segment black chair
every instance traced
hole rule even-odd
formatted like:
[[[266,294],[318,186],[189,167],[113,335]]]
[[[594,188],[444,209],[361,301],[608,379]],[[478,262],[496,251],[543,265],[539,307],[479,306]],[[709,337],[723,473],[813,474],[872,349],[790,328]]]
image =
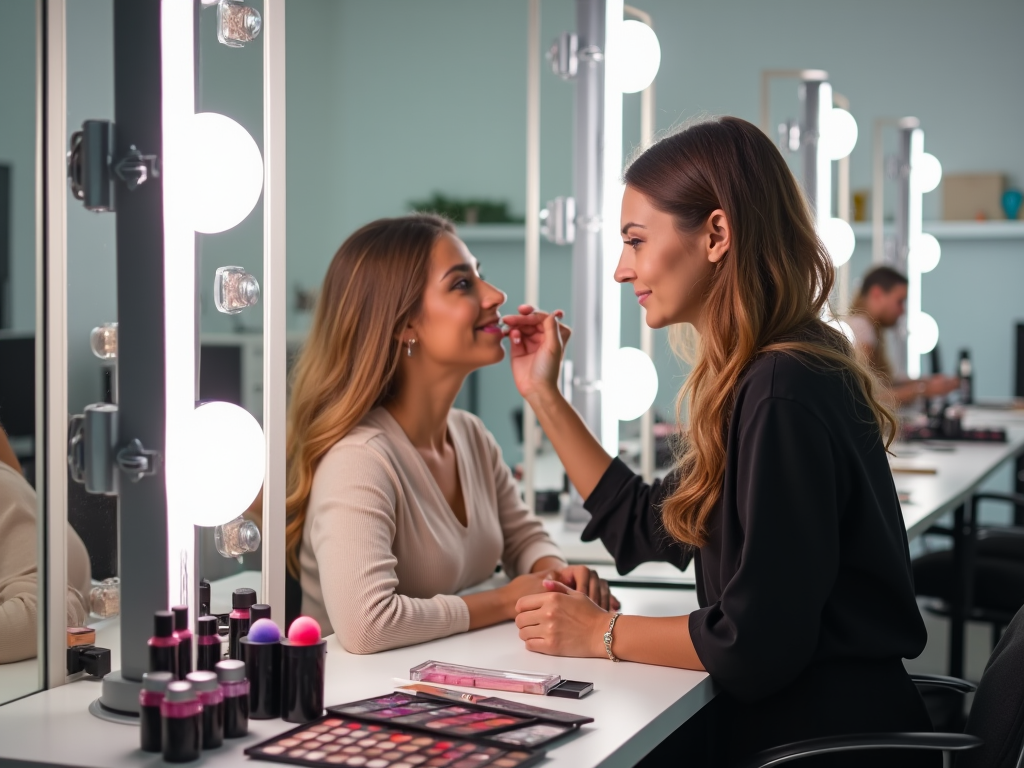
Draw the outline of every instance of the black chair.
[[[972,587],[969,595],[965,618],[972,621],[988,623],[992,626],[992,647],[997,644],[1003,631],[1015,614],[1024,604],[1024,528],[1014,526],[978,528],[973,544]],[[960,576],[954,550],[927,553],[913,562],[915,588],[918,595],[941,599],[942,605],[930,606],[927,610],[940,615],[950,615],[958,580]],[[977,502],[985,500],[1014,504],[1017,515],[1024,511],[1024,494],[986,492],[975,494],[972,503],[976,510]],[[927,532],[950,535],[955,532],[934,526]]]
[[[1024,609],[1013,617],[989,660],[976,693],[964,733],[895,733],[842,735],[802,741],[765,750],[743,763],[742,768],[768,768],[814,756],[877,749],[895,749],[955,752],[954,768],[1020,768],[1024,763],[1024,634]],[[975,687],[969,682],[938,676],[912,676],[917,685],[952,687],[967,693]]]

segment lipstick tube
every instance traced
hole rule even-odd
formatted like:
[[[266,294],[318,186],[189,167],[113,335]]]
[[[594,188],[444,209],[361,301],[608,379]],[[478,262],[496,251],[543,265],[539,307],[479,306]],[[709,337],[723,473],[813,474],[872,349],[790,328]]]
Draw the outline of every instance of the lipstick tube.
[[[175,681],[168,684],[164,700],[161,705],[162,735],[162,751],[164,761],[174,763],[189,762],[199,759],[202,739],[202,719],[203,707],[191,685],[186,681]]]
[[[140,708],[140,747],[144,752],[162,752],[161,725],[161,705],[164,699],[168,684],[174,679],[170,672],[150,672],[143,674],[143,680],[139,698]]]
[[[169,672],[177,678],[178,640],[174,635],[174,614],[169,611],[157,611],[154,615],[154,636],[148,639],[150,672],[156,672],[160,671]]]
[[[197,621],[198,633],[196,639],[196,667],[197,671],[214,671],[217,663],[221,660],[222,654],[221,640],[218,630],[218,621],[216,616],[201,616]]]
[[[216,665],[216,671],[224,696],[225,719],[224,724],[226,738],[238,738],[244,736],[248,733],[248,724],[249,682],[245,676],[245,668],[243,662],[236,660],[223,660]]]
[[[247,634],[251,624],[250,609],[256,602],[256,595],[255,590],[248,588],[237,588],[232,595],[232,610],[229,616],[229,649],[228,654],[230,659],[241,659],[238,640]]]
[[[174,615],[174,636],[178,639],[177,660],[177,679],[185,679],[188,673],[192,672],[192,644],[193,634],[189,626],[188,606],[174,606],[171,610]]]

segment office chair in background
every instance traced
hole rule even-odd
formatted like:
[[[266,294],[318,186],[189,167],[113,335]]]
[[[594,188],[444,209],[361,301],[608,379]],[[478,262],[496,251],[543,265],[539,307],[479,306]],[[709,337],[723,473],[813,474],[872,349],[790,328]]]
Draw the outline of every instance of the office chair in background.
[[[1024,610],[1020,610],[1012,619],[990,658],[977,689],[964,733],[901,733],[857,734],[820,738],[784,745],[761,752],[743,764],[741,768],[768,768],[793,762],[797,768],[803,758],[823,755],[882,749],[921,750],[955,752],[953,768],[1020,768],[1024,763],[1024,638]],[[939,676],[912,675],[918,687],[946,686],[965,694],[975,689],[974,685],[966,681]]]

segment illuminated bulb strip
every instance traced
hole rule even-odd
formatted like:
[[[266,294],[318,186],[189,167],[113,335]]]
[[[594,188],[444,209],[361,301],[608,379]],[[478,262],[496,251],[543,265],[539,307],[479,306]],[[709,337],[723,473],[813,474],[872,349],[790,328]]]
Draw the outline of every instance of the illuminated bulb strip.
[[[826,150],[825,142],[821,134],[828,130],[833,104],[833,91],[829,82],[821,82],[818,95],[818,127],[819,133],[816,156],[816,173],[817,179],[816,188],[815,215],[819,236],[824,232],[831,218],[832,203],[831,158]]]
[[[602,264],[600,273],[602,290],[601,374],[602,382],[610,381],[612,368],[621,342],[621,286],[613,280],[613,274],[623,246],[620,231],[621,204],[624,188],[622,183],[623,99],[618,68],[623,66],[621,31],[623,22],[624,4],[621,0],[606,0],[606,35],[604,57],[604,131],[602,169]],[[610,393],[603,388],[601,399],[601,441],[604,448],[610,455],[617,456],[619,451],[619,416]]]
[[[166,423],[164,464],[167,505],[168,544],[168,605],[193,603],[191,583],[195,581],[194,548],[194,530],[190,520],[186,463],[190,440],[188,428],[195,405],[195,237],[192,224],[189,169],[193,117],[195,109],[193,3],[189,0],[161,0],[162,123],[163,139],[161,176],[163,187]],[[190,580],[183,584],[182,569],[186,569]]]

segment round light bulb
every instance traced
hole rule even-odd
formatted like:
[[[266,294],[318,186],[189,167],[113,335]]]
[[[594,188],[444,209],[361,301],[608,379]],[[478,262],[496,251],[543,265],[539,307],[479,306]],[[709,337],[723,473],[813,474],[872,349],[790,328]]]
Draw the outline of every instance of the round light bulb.
[[[918,187],[923,194],[935,190],[942,178],[942,169],[940,161],[933,155],[929,153],[923,153],[915,159],[911,171]]]
[[[93,328],[90,334],[90,347],[94,355],[100,359],[113,359],[117,357],[117,333],[118,323],[107,323],[97,327]]]
[[[645,90],[654,80],[659,70],[661,59],[660,43],[654,30],[648,25],[636,20],[625,20],[620,28],[620,54],[616,62],[620,89],[625,93],[633,93]]]
[[[819,235],[825,247],[832,259],[834,266],[838,267],[846,263],[852,257],[856,242],[854,233],[851,226],[844,220],[832,217],[822,223]]]
[[[936,322],[933,317],[924,312],[918,312],[908,317],[908,346],[912,354],[927,354],[935,348],[939,337],[939,330]]]
[[[195,525],[210,527],[226,524],[238,517],[256,497],[263,483],[265,462],[265,441],[262,429],[254,417],[241,407],[230,403],[217,401],[200,404],[191,414],[189,428],[189,452],[186,460],[185,475],[191,495],[189,510]]]
[[[640,417],[652,406],[658,390],[658,376],[653,361],[644,351],[632,347],[622,347],[615,352],[607,367],[608,373],[604,378],[602,396],[607,398],[618,419],[624,421],[630,421]]]
[[[206,112],[194,115],[191,154],[191,188],[193,228],[200,233],[218,233],[234,227],[247,217],[259,200],[263,185],[263,163],[260,151],[251,135],[239,123],[221,114]]]
[[[857,123],[851,113],[844,109],[834,107],[828,114],[821,135],[825,151],[831,160],[839,160],[848,156],[852,151],[858,139],[858,128]]]
[[[941,253],[941,247],[938,240],[932,234],[922,233],[919,237],[910,255],[910,260],[920,273],[926,273],[932,271],[939,264]]]

